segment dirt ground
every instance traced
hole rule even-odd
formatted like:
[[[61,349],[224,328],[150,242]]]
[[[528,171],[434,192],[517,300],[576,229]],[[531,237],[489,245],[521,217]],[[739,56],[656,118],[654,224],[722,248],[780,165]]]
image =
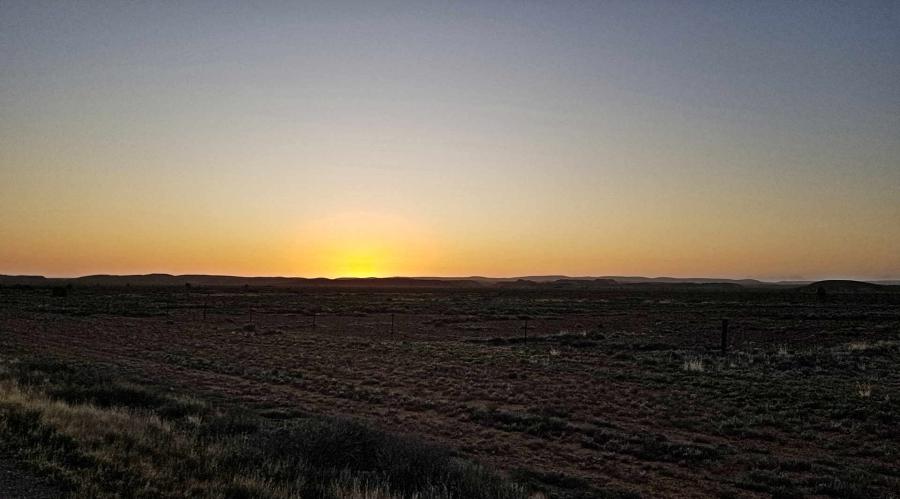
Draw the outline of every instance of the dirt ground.
[[[527,291],[513,290],[362,290],[75,289],[68,297],[52,297],[48,289],[0,289],[0,331],[5,355],[36,354],[112,366],[124,375],[224,403],[241,405],[275,419],[313,413],[359,418],[387,430],[418,435],[524,480],[564,490],[681,497],[795,495],[893,497],[900,488],[900,369],[900,298],[896,295],[830,296],[827,300],[790,290]],[[722,319],[728,319],[728,352],[720,352]]]
[[[0,451],[0,497],[7,499],[53,499],[62,496],[62,491],[46,480],[30,471],[24,464],[4,451]]]

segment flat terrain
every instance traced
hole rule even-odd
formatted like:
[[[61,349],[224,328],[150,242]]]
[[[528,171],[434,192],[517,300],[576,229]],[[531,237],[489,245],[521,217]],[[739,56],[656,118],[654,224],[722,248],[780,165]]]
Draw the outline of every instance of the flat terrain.
[[[23,466],[19,459],[5,453],[0,453],[0,497],[7,499],[52,499],[60,497],[61,491]]]
[[[237,405],[274,420],[310,414],[350,416],[387,431],[408,433],[450,448],[549,495],[734,496],[779,496],[895,497],[900,486],[900,295],[890,294],[818,296],[785,289],[741,290],[662,289],[653,291],[405,290],[152,289],[134,288],[74,288],[67,297],[53,297],[48,289],[0,289],[0,349],[6,356],[39,355],[106,366],[127,377],[220,403]],[[721,319],[729,319],[728,353],[720,352]]]

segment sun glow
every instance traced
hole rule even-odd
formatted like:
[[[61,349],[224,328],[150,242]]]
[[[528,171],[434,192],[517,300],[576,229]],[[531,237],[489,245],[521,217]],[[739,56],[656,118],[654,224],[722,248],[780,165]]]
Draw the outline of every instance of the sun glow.
[[[436,259],[437,250],[433,239],[421,224],[414,223],[405,218],[378,213],[356,212],[322,218],[303,229],[301,233],[314,235],[314,240],[302,239],[297,264],[299,274],[305,273],[299,267],[319,269],[319,274],[328,277],[385,277],[418,273]]]
[[[388,252],[381,248],[370,246],[356,246],[356,247],[336,249],[332,257],[332,261],[329,267],[335,269],[335,274],[344,277],[354,277],[358,278],[367,277],[385,277],[384,271],[386,262],[390,260],[390,256]]]

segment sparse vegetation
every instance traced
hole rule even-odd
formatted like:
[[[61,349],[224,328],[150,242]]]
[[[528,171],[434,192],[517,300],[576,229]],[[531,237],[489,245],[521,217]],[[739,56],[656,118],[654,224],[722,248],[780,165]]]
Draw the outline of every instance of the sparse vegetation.
[[[702,358],[688,358],[690,359],[685,359],[682,365],[682,370],[690,372],[704,372],[705,370],[704,363]]]
[[[863,341],[856,341],[848,343],[848,351],[864,351],[870,348],[870,343]]]
[[[870,383],[856,383],[856,391],[859,397],[863,398],[867,398],[871,397],[873,389],[873,385]]]
[[[275,423],[241,410],[218,408],[194,399],[171,396],[146,387],[110,382],[83,365],[76,369],[59,364],[6,361],[0,388],[0,436],[15,447],[36,468],[51,475],[76,497],[118,497],[123,493],[133,497],[241,497],[264,498],[323,497],[479,497],[518,498],[527,496],[524,489],[444,450],[407,437],[380,432],[355,421],[326,418],[301,418]],[[99,387],[93,385],[98,379],[105,379]]]
[[[830,296],[828,302],[765,291],[620,292],[530,291],[305,291],[180,288],[175,292],[163,289],[96,290],[76,288],[66,299],[53,298],[48,290],[0,289],[0,354],[23,361],[0,366],[10,403],[0,402],[10,437],[34,439],[7,447],[23,449],[28,461],[57,477],[71,492],[111,493],[88,482],[108,481],[136,495],[177,495],[186,482],[198,496],[219,497],[440,497],[542,495],[548,498],[667,496],[693,491],[702,496],[740,497],[751,494],[782,496],[888,497],[900,487],[896,464],[900,454],[900,377],[900,317],[888,293],[873,298]],[[720,317],[731,317],[728,352],[720,352]],[[129,439],[113,436],[127,426],[143,436]],[[108,420],[109,435],[88,426]],[[31,362],[40,351],[58,361]],[[521,330],[523,316],[529,317],[527,342]],[[397,333],[390,335],[390,313],[395,314]]]

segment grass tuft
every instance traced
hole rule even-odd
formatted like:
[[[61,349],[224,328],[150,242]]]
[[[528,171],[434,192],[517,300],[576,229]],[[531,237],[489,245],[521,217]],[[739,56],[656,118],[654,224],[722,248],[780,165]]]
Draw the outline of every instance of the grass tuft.
[[[856,391],[857,395],[861,398],[870,398],[872,394],[873,390],[873,385],[870,383],[856,383]]]
[[[704,363],[702,358],[689,358],[684,360],[682,367],[683,370],[689,372],[704,372],[705,368]]]

